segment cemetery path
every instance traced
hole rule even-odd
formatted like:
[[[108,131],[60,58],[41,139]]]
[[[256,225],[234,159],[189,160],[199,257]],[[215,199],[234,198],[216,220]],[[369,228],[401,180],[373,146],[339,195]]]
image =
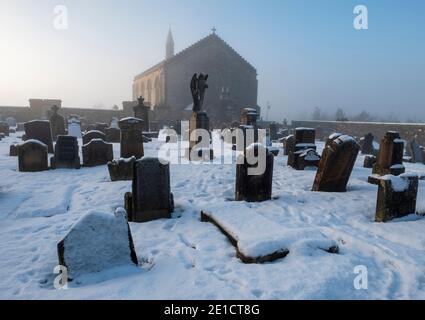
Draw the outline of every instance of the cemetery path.
[[[366,182],[371,169],[362,168],[363,156],[359,156],[345,194],[311,192],[315,170],[296,171],[284,165],[288,159],[281,154],[275,158],[272,200],[260,203],[249,203],[228,201],[234,199],[235,165],[229,164],[200,165],[190,164],[171,164],[171,189],[174,195],[175,209],[172,219],[130,225],[140,267],[124,266],[85,276],[69,284],[68,290],[55,290],[53,284],[56,275],[53,270],[57,263],[57,244],[77,221],[89,211],[113,212],[124,204],[124,193],[131,190],[131,182],[110,182],[107,166],[71,170],[55,170],[32,173],[17,172],[17,157],[9,157],[9,144],[20,141],[18,132],[0,141],[0,260],[0,298],[13,299],[408,299],[425,299],[425,218],[413,215],[384,224],[374,222],[377,187]],[[200,210],[211,212],[221,207],[242,216],[247,207],[268,221],[281,226],[283,230],[312,229],[312,234],[320,233],[339,244],[340,254],[332,254],[311,248],[300,239],[300,245],[293,246],[287,256],[272,263],[246,265],[235,256],[235,249],[228,240],[215,226],[200,221]],[[364,266],[367,271],[367,290],[356,290],[355,283],[357,266]],[[425,181],[420,181],[417,207],[419,212],[425,213]],[[156,156],[162,143],[155,141],[145,144],[146,155]],[[407,163],[407,172],[425,173],[425,165]],[[253,226],[252,231],[259,238],[267,232]],[[119,156],[119,144],[114,144],[114,154]],[[323,143],[318,144],[320,154]]]

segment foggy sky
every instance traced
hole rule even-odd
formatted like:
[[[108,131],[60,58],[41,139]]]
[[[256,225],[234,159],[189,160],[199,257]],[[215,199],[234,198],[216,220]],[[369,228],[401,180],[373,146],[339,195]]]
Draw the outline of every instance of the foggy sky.
[[[259,105],[265,107],[268,100],[272,104],[268,119],[279,121],[284,119],[308,118],[316,106],[332,114],[340,106],[350,115],[365,110],[373,114],[394,114],[403,120],[407,118],[425,120],[425,0],[361,0],[286,1],[278,0],[214,0],[210,1],[174,0],[139,1],[133,0],[64,0],[60,1],[42,0],[0,0],[0,105],[28,105],[28,98],[60,98],[65,107],[100,107],[109,108],[131,98],[133,77],[164,58],[167,29],[172,27],[177,52],[210,33],[213,26],[217,27],[219,35],[257,68],[259,84]],[[369,30],[356,31],[353,27],[353,8],[360,3],[369,8]],[[53,7],[58,4],[67,5],[69,17],[69,30],[55,30],[53,26]],[[263,117],[267,114],[263,107]]]

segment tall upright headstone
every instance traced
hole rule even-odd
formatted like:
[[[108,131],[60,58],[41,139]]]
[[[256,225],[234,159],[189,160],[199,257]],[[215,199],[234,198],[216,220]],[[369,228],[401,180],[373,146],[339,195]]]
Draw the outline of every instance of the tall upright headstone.
[[[80,162],[78,141],[76,137],[72,136],[59,135],[57,138],[57,141],[55,145],[55,151],[54,155],[51,159],[51,167],[54,169],[64,168],[73,169],[80,169]]]
[[[119,121],[119,125],[121,132],[121,158],[129,158],[133,156],[139,159],[144,156],[143,137],[143,122],[141,119],[130,117],[124,118]]]
[[[170,165],[165,161],[157,158],[145,157],[135,162],[134,167],[132,185],[132,193],[125,193],[125,206],[129,221],[138,222],[145,222],[157,219],[166,218],[170,218],[174,208],[174,201],[170,186]]]
[[[411,161],[414,163],[423,163],[424,160],[422,152],[423,154],[423,152],[420,145],[415,141],[417,140],[414,140],[410,142],[411,157]]]
[[[19,171],[24,172],[34,172],[48,170],[48,149],[46,145],[42,142],[34,139],[30,139],[20,144],[18,148],[18,155]]]
[[[400,137],[399,133],[394,131],[388,131],[383,139],[382,139],[376,163],[373,169],[373,174],[381,176],[389,174],[395,175],[399,175],[405,172],[405,168],[403,165],[404,141]]]
[[[65,125],[65,118],[58,113],[59,108],[57,105],[53,105],[51,109],[50,123],[51,127],[52,135],[54,141],[56,141],[57,137],[57,136],[66,134]]]
[[[53,141],[50,120],[32,120],[24,124],[25,130],[25,140],[38,140],[47,145],[49,153],[53,153]]]
[[[360,148],[359,146],[353,137],[345,135],[334,135],[327,140],[326,144],[321,157],[313,186],[313,191],[336,192],[345,192],[347,185],[349,179],[359,152]]]
[[[368,133],[368,134],[364,136],[361,148],[361,153],[364,155],[370,155],[374,154],[374,148],[373,144],[374,140],[374,137],[372,133]]]
[[[143,131],[148,132],[150,132],[150,121],[149,117],[150,107],[144,104],[144,99],[141,95],[138,99],[138,105],[134,106],[133,109],[134,113],[134,117],[143,121]]]

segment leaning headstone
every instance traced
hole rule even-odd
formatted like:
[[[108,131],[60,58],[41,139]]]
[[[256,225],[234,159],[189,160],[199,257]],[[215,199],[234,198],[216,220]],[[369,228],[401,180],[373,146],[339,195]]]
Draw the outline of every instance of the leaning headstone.
[[[121,158],[129,158],[133,156],[139,159],[144,156],[143,137],[143,122],[141,119],[130,117],[119,120],[119,125],[121,132],[121,137],[120,141],[121,145]]]
[[[387,175],[379,178],[376,213],[375,220],[378,222],[385,222],[397,218],[416,213],[416,205],[418,189],[418,176],[408,175],[392,176],[394,175]]]
[[[131,181],[133,177],[133,170],[136,159],[135,157],[131,157],[131,158],[115,160],[108,162],[108,168],[111,180],[112,181]]]
[[[91,140],[96,139],[106,140],[106,136],[103,132],[96,130],[91,130],[85,133],[84,132],[82,139],[83,139],[83,143],[84,145],[89,143]]]
[[[130,229],[123,209],[117,209],[114,214],[92,211],[87,214],[75,224],[64,238],[57,245],[59,264],[67,268],[68,281],[83,275],[102,271],[111,268],[126,265],[137,265],[138,262]]]
[[[370,155],[374,154],[374,145],[373,147],[374,138],[373,134],[369,133],[363,137],[361,144],[361,153],[364,155]]]
[[[170,218],[174,208],[174,202],[170,187],[170,166],[166,161],[155,158],[145,157],[137,161],[134,165],[132,184],[132,193],[125,193],[125,205],[127,212],[129,221],[138,222],[145,222],[157,219],[166,218]]]
[[[381,176],[389,174],[395,175],[399,175],[405,172],[405,168],[403,165],[404,141],[400,137],[399,132],[390,131],[386,133],[386,134],[381,143],[379,152],[376,163],[373,169],[373,174],[376,175]]]
[[[273,154],[261,144],[256,143],[250,145],[246,150],[245,154],[239,155],[238,163],[236,169],[236,176],[235,199],[236,201],[259,202],[269,200],[271,199],[272,191],[273,166],[274,158]],[[260,167],[258,163],[254,164],[250,164],[250,159],[257,157],[261,153],[265,155],[265,170],[262,172],[255,172],[254,168]]]
[[[111,127],[106,129],[106,142],[116,143],[120,143],[121,136],[121,132],[119,128],[118,128]]]
[[[10,132],[8,123],[4,121],[0,121],[0,133],[2,133],[6,136],[10,136],[9,135]]]
[[[327,141],[321,157],[312,190],[314,191],[335,192],[345,192],[352,171],[359,152],[360,148],[355,139],[347,135],[333,135],[333,137],[328,139]]]
[[[34,172],[48,170],[48,150],[47,146],[43,143],[37,140],[32,139],[24,142],[19,145],[18,150],[18,155],[19,171],[24,172]]]
[[[373,168],[373,167],[376,163],[376,158],[377,160],[376,156],[370,155],[366,155],[364,159],[364,162],[363,167],[366,168]]]
[[[72,136],[59,135],[57,138],[57,141],[55,145],[55,152],[53,157],[51,157],[51,167],[54,169],[64,168],[73,169],[80,169],[80,162],[78,141],[76,137]]]
[[[422,156],[422,151],[420,145],[415,141],[417,140],[413,140],[410,144],[411,154],[411,162],[416,163],[422,163],[424,160]]]
[[[47,145],[49,153],[53,153],[53,141],[51,127],[49,120],[34,120],[25,123],[24,128],[25,126],[25,140],[38,140]]]
[[[57,105],[53,105],[51,109],[52,114],[49,120],[50,120],[52,135],[54,141],[56,141],[57,137],[60,135],[64,135],[66,134],[65,125],[65,121],[64,117],[59,114],[58,113],[59,108]]]
[[[17,156],[19,155],[18,152],[19,145],[17,143],[15,144],[10,145],[9,155],[12,156]]]
[[[82,146],[83,162],[84,167],[92,167],[97,166],[104,165],[113,160],[113,144],[107,143],[100,139],[93,139],[88,143]]]

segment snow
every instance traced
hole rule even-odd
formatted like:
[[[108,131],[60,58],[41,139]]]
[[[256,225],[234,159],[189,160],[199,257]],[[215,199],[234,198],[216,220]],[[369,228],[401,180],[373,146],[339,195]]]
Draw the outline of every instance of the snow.
[[[47,148],[47,145],[40,141],[35,139],[29,139],[25,141],[24,141],[19,144],[21,146],[23,146],[27,144],[37,144],[46,148]]]
[[[381,178],[381,179],[388,180],[392,181],[391,182],[392,189],[396,192],[402,192],[406,191],[409,187],[409,180],[407,179],[403,179],[403,178],[399,176],[390,175],[386,175],[382,177]]]
[[[129,223],[140,266],[120,266],[83,276],[66,290],[55,290],[53,285],[56,275],[53,270],[58,263],[56,246],[79,220],[92,210],[104,214],[113,214],[117,208],[123,206],[125,193],[131,191],[131,181],[110,182],[107,165],[77,170],[62,169],[30,173],[18,172],[18,158],[9,156],[9,145],[21,141],[15,132],[0,141],[0,298],[5,299],[281,299],[425,299],[425,217],[413,215],[387,223],[374,223],[377,187],[366,182],[371,170],[362,167],[364,156],[359,155],[348,185],[347,193],[324,193],[311,191],[316,172],[312,170],[298,171],[286,166],[287,157],[280,155],[274,158],[274,168],[272,200],[259,203],[234,202],[235,164],[170,164],[171,189],[174,195],[176,209],[172,218],[139,224]],[[227,205],[229,214],[242,215],[247,209],[271,223],[274,230],[283,230],[278,241],[286,241],[290,252],[286,257],[267,264],[244,264],[236,256],[235,249],[226,238],[213,224],[200,222],[200,211],[220,213]],[[260,251],[271,247],[273,243],[259,224],[246,225],[252,230],[252,237],[242,244],[246,250]],[[354,268],[360,264],[368,268],[368,290],[356,290],[353,285],[355,277]],[[425,180],[419,181],[417,212],[425,215]],[[318,248],[322,241],[335,241],[340,249],[339,254],[330,254]],[[162,143],[155,140],[144,145],[146,156],[156,156]],[[425,164],[406,163],[406,172],[425,176]],[[119,155],[119,143],[113,143],[114,154]],[[318,153],[322,152],[324,144],[317,141]]]

